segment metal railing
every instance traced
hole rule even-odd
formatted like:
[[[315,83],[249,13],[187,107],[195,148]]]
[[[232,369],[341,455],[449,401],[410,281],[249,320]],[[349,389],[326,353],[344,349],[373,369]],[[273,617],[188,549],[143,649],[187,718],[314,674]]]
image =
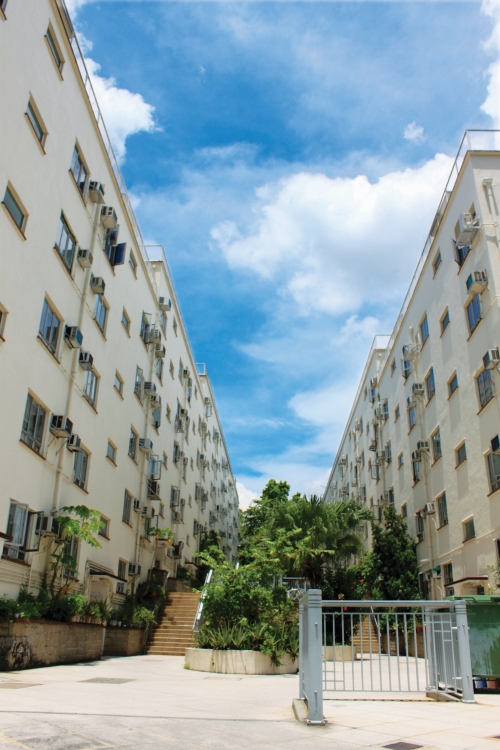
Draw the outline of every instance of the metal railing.
[[[192,629],[195,636],[198,632],[203,622],[203,613],[204,601],[206,594],[206,588],[210,582],[213,574],[213,569],[210,569],[206,575],[204,584],[200,599],[194,620]]]
[[[323,698],[334,693],[444,693],[458,698],[465,702],[474,702],[473,684],[466,607],[465,601],[352,601],[346,600],[322,601],[320,590],[310,588],[299,604],[300,697],[307,702],[309,723],[323,723]]]

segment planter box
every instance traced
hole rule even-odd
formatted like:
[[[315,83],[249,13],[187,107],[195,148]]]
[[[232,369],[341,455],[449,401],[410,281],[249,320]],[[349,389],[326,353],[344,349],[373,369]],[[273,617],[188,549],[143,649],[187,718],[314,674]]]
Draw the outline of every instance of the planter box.
[[[289,654],[285,654],[282,658],[282,665],[278,667],[274,665],[269,657],[257,651],[219,650],[187,648],[185,656],[185,668],[197,671],[231,674],[266,674],[271,675],[296,673],[298,668],[298,660],[293,660]]]
[[[0,670],[7,671],[54,665],[100,660],[102,655],[105,631],[102,625],[77,623],[62,623],[47,621],[30,621],[23,620],[11,623],[5,621],[0,623]]]
[[[335,644],[335,646],[323,646],[323,661],[336,661],[340,662],[345,661],[351,661],[356,660],[356,649],[348,645]]]
[[[144,653],[144,630],[139,628],[107,627],[105,635],[103,656],[130,656]]]

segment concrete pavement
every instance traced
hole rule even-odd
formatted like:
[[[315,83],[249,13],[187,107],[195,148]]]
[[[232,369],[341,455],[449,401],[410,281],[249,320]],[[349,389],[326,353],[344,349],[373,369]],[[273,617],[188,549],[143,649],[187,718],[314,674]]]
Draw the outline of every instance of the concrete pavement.
[[[260,748],[264,750],[328,750],[378,749],[403,741],[430,750],[500,748],[500,716],[500,696],[478,696],[478,705],[424,701],[365,701],[341,699],[325,702],[326,727],[309,727],[293,719],[292,699],[298,697],[298,679],[295,675],[267,676],[215,675],[184,670],[182,657],[139,656],[126,658],[111,658],[90,664],[68,665],[11,673],[0,673],[0,750],[93,750],[99,748],[159,750],[234,750]]]

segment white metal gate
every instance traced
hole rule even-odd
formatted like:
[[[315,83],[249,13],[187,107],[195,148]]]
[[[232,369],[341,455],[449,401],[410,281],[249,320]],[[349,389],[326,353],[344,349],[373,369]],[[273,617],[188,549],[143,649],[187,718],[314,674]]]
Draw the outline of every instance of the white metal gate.
[[[419,693],[433,690],[451,694],[468,702],[474,702],[465,602],[427,601],[322,601],[320,590],[309,590],[300,603],[300,675],[301,697],[307,701],[311,721],[322,721],[322,697],[332,697],[335,692],[360,693]]]

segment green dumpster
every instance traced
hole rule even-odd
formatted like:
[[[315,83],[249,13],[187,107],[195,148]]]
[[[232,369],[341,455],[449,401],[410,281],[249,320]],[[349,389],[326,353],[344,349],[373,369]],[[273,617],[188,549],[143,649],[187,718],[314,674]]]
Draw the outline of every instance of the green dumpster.
[[[500,595],[465,595],[446,597],[447,601],[464,600],[466,604],[469,629],[469,637],[471,653],[472,671],[474,676],[489,679],[500,679]]]

